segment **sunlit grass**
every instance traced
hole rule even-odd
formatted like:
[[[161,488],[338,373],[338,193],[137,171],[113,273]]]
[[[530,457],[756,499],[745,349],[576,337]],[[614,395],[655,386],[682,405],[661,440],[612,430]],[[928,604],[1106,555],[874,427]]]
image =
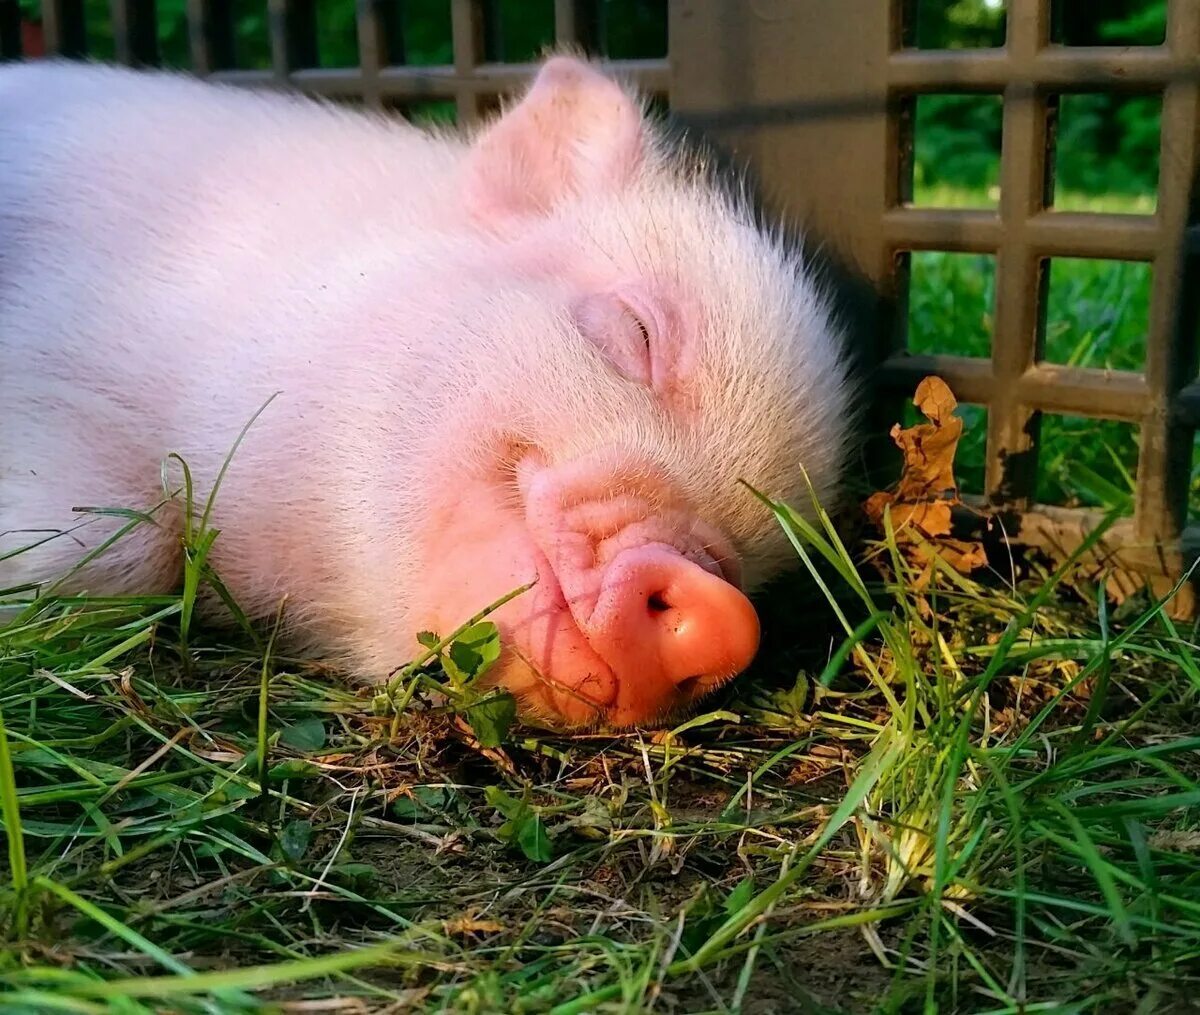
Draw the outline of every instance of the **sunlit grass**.
[[[1089,193],[1068,188],[1058,188],[1054,196],[1052,208],[1057,211],[1151,215],[1155,214],[1156,198],[1152,192],[1138,194],[1118,193]],[[939,181],[919,184],[914,187],[912,205],[916,207],[955,209],[995,210],[999,207],[1001,192],[999,184],[983,188],[965,187]]]
[[[1105,193],[1094,194],[1064,188],[1055,193],[1053,206],[1056,211],[1107,213],[1138,215],[1154,215],[1156,208],[1156,197],[1153,193],[1135,194]]]

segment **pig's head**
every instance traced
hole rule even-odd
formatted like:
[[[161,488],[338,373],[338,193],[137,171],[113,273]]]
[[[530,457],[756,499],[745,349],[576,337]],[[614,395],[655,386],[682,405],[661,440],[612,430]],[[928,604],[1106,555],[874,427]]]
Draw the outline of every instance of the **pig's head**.
[[[518,697],[526,713],[560,725],[625,725],[655,722],[693,703],[746,668],[757,651],[760,624],[746,594],[794,557],[775,520],[741,481],[801,508],[808,502],[805,472],[822,499],[836,495],[847,453],[853,403],[838,328],[807,264],[779,229],[763,228],[741,187],[719,186],[705,160],[670,143],[634,96],[584,62],[559,56],[546,63],[528,93],[469,144],[461,184],[473,234],[488,250],[478,272],[491,280],[486,310],[470,323],[473,369],[452,400],[437,441],[444,457],[449,426],[457,467],[432,516],[419,589],[431,608],[417,620],[444,633],[511,589],[535,579],[536,586],[495,613],[506,649],[495,678]]]

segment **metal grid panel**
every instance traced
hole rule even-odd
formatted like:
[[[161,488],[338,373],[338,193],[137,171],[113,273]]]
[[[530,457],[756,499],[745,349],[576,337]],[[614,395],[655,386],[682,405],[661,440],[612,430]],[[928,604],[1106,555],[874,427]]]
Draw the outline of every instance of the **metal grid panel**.
[[[1200,384],[1196,380],[1196,343],[1200,313],[1200,229],[1195,222],[1200,112],[1200,2],[1171,0],[1165,43],[1146,47],[1069,47],[1050,43],[1051,0],[1007,0],[1007,40],[1003,48],[947,51],[921,50],[905,45],[917,6],[913,0],[841,0],[836,18],[821,22],[804,3],[745,5],[733,0],[679,0],[672,8],[674,110],[716,134],[756,165],[774,202],[828,237],[880,287],[880,376],[887,391],[907,396],[926,373],[943,375],[961,399],[988,408],[986,500],[1019,514],[1021,538],[1066,552],[1075,547],[1098,520],[1097,513],[1034,504],[1037,435],[1042,413],[1060,413],[1131,422],[1141,429],[1134,517],[1116,525],[1096,557],[1141,571],[1160,584],[1200,550],[1200,530],[1183,531],[1193,429],[1200,424]],[[1086,90],[1162,95],[1160,178],[1156,214],[1145,216],[1061,212],[1047,206],[1047,171],[1057,95]],[[1149,262],[1154,276],[1144,369],[1137,373],[1075,368],[1039,361],[1039,340],[1044,326],[1047,260],[1058,256]],[[914,98],[923,93],[999,94],[1003,103],[1000,204],[996,211],[911,207],[908,202]],[[991,358],[910,354],[892,336],[905,330],[908,251],[976,252],[996,256],[996,303]]]
[[[1195,386],[1183,391],[1196,372],[1195,341],[1181,314],[1190,192],[1197,174],[1197,126],[1200,115],[1200,6],[1192,0],[1171,0],[1167,36],[1163,46],[1115,49],[1051,45],[1048,0],[1009,0],[1007,45],[1000,51],[925,52],[902,48],[894,37],[887,62],[887,85],[892,96],[954,91],[1001,92],[1004,104],[1000,204],[997,212],[962,212],[892,207],[884,215],[885,247],[890,251],[932,249],[991,253],[997,256],[995,327],[991,362],[944,356],[909,357],[901,351],[884,362],[883,376],[894,388],[907,390],[923,372],[939,372],[965,399],[988,407],[987,495],[993,503],[1029,509],[1036,479],[1034,446],[1041,412],[1054,412],[1134,422],[1141,428],[1134,516],[1115,533],[1125,563],[1150,572],[1175,574],[1183,563],[1178,549],[1186,512],[1186,488],[1192,433],[1185,409],[1196,401]],[[1056,212],[1046,207],[1046,156],[1052,142],[1047,115],[1057,93],[1088,90],[1155,92],[1163,96],[1158,212],[1146,217]],[[1064,367],[1037,361],[1037,340],[1045,321],[1045,262],[1056,255],[1150,261],[1154,277],[1144,370],[1138,374]],[[1024,533],[1037,541],[1061,541],[1069,514],[1040,508],[1025,515]]]

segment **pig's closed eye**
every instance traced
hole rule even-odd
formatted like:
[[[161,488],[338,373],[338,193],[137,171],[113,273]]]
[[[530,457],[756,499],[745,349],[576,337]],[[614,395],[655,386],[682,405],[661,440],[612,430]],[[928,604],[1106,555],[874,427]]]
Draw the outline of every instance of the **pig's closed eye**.
[[[643,306],[643,302],[614,293],[589,295],[577,307],[577,321],[582,333],[606,355],[617,371],[630,380],[649,386],[654,382],[657,337],[657,325],[651,310]]]

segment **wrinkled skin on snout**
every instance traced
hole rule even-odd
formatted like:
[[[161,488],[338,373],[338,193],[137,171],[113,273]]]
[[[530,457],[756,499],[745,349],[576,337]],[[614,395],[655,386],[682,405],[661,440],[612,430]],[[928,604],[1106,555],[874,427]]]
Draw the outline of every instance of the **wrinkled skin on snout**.
[[[747,594],[791,559],[782,532],[742,482],[803,508],[809,480],[823,499],[837,493],[854,406],[830,305],[798,253],[759,223],[738,191],[718,185],[702,161],[667,144],[630,92],[585,62],[557,56],[501,116],[471,136],[439,134],[289,97],[256,95],[167,75],[59,65],[0,68],[0,423],[0,554],[22,541],[16,530],[73,530],[0,562],[0,587],[51,580],[123,522],[73,514],[76,504],[148,508],[163,499],[160,464],[173,451],[187,459],[203,499],[243,423],[277,391],[235,455],[215,503],[213,566],[250,615],[270,618],[285,594],[292,642],[335,658],[365,680],[378,680],[416,653],[418,631],[446,633],[514,587],[537,583],[497,612],[505,653],[489,678],[513,691],[527,716],[561,726],[651,724],[683,711],[746,668],[759,647],[759,622]],[[180,580],[180,497],[63,586],[98,593],[168,590]]]

